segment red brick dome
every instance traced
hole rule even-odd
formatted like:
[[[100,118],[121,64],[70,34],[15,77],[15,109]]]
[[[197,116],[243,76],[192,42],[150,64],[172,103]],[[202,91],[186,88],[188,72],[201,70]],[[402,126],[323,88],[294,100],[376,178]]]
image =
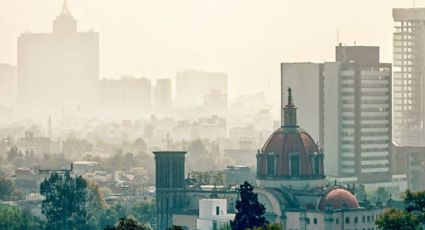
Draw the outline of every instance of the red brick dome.
[[[321,210],[325,210],[328,205],[335,209],[340,209],[346,206],[346,208],[358,208],[360,207],[358,202],[354,195],[349,191],[346,190],[342,188],[336,188],[331,190],[327,193],[325,195],[321,200],[318,207]]]
[[[282,118],[282,126],[271,135],[257,155],[257,178],[262,179],[309,179],[324,179],[323,164],[323,155],[314,141],[309,134],[298,126],[297,119],[296,109],[292,96],[292,90],[288,87],[288,101],[286,105],[283,109]]]
[[[315,142],[307,132],[298,127],[287,127],[283,126],[272,133],[257,156],[257,171],[259,177],[278,177],[300,179],[307,178],[305,179],[323,178],[323,155]]]

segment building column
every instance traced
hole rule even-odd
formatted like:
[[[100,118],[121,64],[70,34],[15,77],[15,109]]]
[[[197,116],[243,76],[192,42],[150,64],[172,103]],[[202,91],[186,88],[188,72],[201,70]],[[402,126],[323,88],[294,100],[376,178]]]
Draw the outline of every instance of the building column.
[[[306,230],[307,219],[306,210],[307,209],[301,208],[300,213],[300,230]]]
[[[334,218],[333,213],[333,209],[330,205],[329,207],[327,206],[326,208],[324,222],[324,226],[325,228],[323,229],[335,229],[333,228]]]

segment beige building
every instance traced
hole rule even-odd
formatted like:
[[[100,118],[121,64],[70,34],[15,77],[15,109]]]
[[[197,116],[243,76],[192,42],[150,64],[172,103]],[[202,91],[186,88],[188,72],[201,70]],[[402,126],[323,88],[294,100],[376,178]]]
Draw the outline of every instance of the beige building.
[[[94,97],[93,90],[98,79],[99,57],[99,42],[98,33],[92,31],[86,32],[79,32],[77,29],[77,22],[70,13],[65,0],[62,10],[53,22],[53,33],[34,33],[26,32],[20,35],[18,39],[18,98],[20,110],[28,112],[37,112],[49,110],[61,111],[65,108],[65,111],[74,110],[80,110],[94,102]]]

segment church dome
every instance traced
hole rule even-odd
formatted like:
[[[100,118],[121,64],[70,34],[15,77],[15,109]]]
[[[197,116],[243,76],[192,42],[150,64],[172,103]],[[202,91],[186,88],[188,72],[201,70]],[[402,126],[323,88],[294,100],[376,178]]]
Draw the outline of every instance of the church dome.
[[[291,89],[288,89],[288,104],[283,108],[284,114],[284,124],[271,135],[257,155],[257,178],[274,179],[280,178],[295,179],[324,179],[323,166],[323,154],[315,142],[309,134],[298,126],[296,122],[296,108],[292,99]]]
[[[360,207],[358,202],[354,195],[350,192],[342,188],[335,188],[326,193],[324,197],[320,200],[318,208],[321,210],[325,210],[327,206],[331,205],[330,206],[335,209],[340,209],[344,207],[349,208],[358,208]]]

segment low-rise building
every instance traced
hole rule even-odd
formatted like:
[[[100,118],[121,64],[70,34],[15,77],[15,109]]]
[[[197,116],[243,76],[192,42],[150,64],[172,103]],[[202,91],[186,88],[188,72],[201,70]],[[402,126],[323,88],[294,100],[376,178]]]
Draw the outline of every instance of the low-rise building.
[[[197,230],[214,230],[218,229],[223,226],[230,224],[230,221],[234,219],[235,214],[227,214],[227,200],[223,199],[203,199],[199,201],[199,217],[197,220]]]

